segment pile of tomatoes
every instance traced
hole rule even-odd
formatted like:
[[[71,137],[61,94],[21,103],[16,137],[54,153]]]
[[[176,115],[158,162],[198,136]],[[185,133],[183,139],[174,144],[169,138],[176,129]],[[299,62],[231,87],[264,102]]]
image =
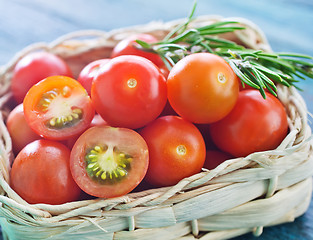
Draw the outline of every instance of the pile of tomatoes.
[[[151,187],[172,186],[184,178],[200,172],[202,168],[212,169],[227,159],[245,156],[256,151],[275,149],[288,133],[287,115],[281,102],[274,96],[266,93],[266,100],[262,97],[258,90],[243,88],[239,79],[224,59],[211,53],[194,53],[183,58],[169,71],[158,54],[141,50],[135,40],[139,39],[150,43],[158,40],[148,34],[139,34],[128,38],[118,43],[113,50],[111,58],[97,60],[88,64],[75,80],[69,67],[61,58],[46,52],[37,52],[27,55],[16,64],[12,77],[11,88],[17,106],[10,113],[7,120],[7,127],[11,135],[15,157],[10,174],[10,186],[24,199],[30,203],[60,204],[81,199],[87,196],[106,198],[122,196],[143,185]]]

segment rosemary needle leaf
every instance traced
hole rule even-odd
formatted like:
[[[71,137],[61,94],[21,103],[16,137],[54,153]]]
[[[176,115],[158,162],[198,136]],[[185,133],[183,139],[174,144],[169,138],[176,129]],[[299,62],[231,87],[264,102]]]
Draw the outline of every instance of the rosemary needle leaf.
[[[225,33],[230,32],[232,32],[236,30],[241,30],[245,28],[242,27],[227,27],[223,28],[219,28],[211,29],[200,31],[199,31],[201,35],[213,35]]]
[[[139,45],[145,49],[147,49],[151,48],[151,45],[148,43],[144,41],[137,39],[136,41]]]
[[[262,72],[267,76],[273,80],[277,82],[282,82],[283,80],[281,76],[268,68],[264,67],[263,66],[253,62],[250,63],[257,69]]]
[[[249,78],[245,76],[242,72],[233,61],[229,60],[231,61],[228,61],[228,62],[236,74],[242,81],[244,83],[254,88],[259,89],[260,89],[260,87],[249,79]]]
[[[264,80],[264,85],[268,85],[269,86],[272,88],[274,88],[275,92],[277,90],[276,86],[272,80],[263,73],[260,71],[258,73],[260,77]]]
[[[187,28],[189,24],[193,19],[194,14],[196,9],[197,4],[197,0],[194,0],[193,6],[191,11],[187,19],[184,23],[180,24],[167,34],[163,40],[163,41],[167,41],[176,34],[184,32]]]
[[[166,41],[169,43],[177,43],[183,41],[183,40],[188,38],[190,36],[195,34],[199,34],[199,32],[195,29],[192,29],[188,30],[182,34],[175,37],[170,40]]]
[[[265,82],[266,89],[272,94],[276,97],[277,97],[277,92],[276,94],[277,90],[277,89],[275,85],[274,84],[275,87],[270,86]],[[274,87],[274,91],[273,89]]]
[[[283,60],[287,61],[292,64],[297,64],[305,66],[309,68],[313,68],[313,63],[311,63],[303,61],[296,59],[288,59],[286,58]]]
[[[247,69],[249,68],[243,68],[242,71],[247,75],[249,79],[254,79],[252,80],[256,83],[255,84],[259,86],[259,90],[263,98],[265,99],[266,97],[264,90],[264,88],[266,88],[265,84],[260,80],[259,74],[258,74],[256,70],[255,72],[253,68]]]
[[[237,24],[239,25],[240,23],[237,21],[222,21],[214,23],[201,27],[198,28],[197,27],[198,31],[202,31],[216,28],[222,26],[226,25]],[[239,27],[242,28],[244,29],[244,27]]]
[[[278,56],[285,57],[293,57],[300,58],[313,59],[313,57],[308,55],[293,53],[277,53]]]
[[[292,64],[289,63],[280,58],[273,58],[265,56],[258,56],[258,59],[262,59],[263,60],[269,64],[271,65],[276,64],[281,67],[285,68],[289,71],[294,72],[295,70]]]
[[[185,51],[187,50],[184,46],[176,44],[174,44],[168,43],[170,44],[155,45],[154,48],[155,51],[171,51],[180,50],[178,49]]]
[[[206,50],[211,53],[215,53],[214,52],[210,46],[209,45],[202,42],[198,44],[200,44],[200,46],[201,46]]]
[[[311,71],[307,71],[300,67],[296,66],[295,65],[296,70],[306,76],[310,78],[313,78],[313,72],[311,68]]]
[[[217,38],[218,37],[204,37],[204,39],[208,41],[213,42],[224,44],[230,46],[240,46],[238,45],[234,42],[229,40]],[[241,45],[240,47],[242,47]]]

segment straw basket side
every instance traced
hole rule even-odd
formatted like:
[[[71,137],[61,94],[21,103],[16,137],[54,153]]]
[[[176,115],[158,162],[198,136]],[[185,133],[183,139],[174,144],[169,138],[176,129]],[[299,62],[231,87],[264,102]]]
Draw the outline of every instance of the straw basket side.
[[[153,22],[146,25],[132,27],[105,32],[91,30],[71,33],[50,43],[36,43],[19,52],[8,64],[0,68],[0,172],[0,203],[0,221],[5,239],[146,239],[228,239],[251,231],[257,236],[261,234],[263,227],[292,221],[306,211],[311,199],[313,167],[311,132],[307,119],[306,103],[295,89],[278,85],[278,95],[287,110],[290,132],[277,149],[270,151],[254,153],[246,157],[228,160],[211,171],[206,170],[183,180],[174,186],[143,191],[111,199],[97,199],[73,202],[60,205],[28,204],[9,187],[9,178],[10,164],[13,159],[11,140],[5,125],[5,120],[10,109],[7,104],[11,98],[10,83],[13,68],[18,60],[29,52],[38,51],[47,51],[59,55],[70,65],[76,76],[85,65],[96,59],[109,57],[113,47],[118,41],[131,34],[141,32],[150,33],[160,39],[183,20],[169,22]],[[237,19],[248,29],[232,34],[228,34],[224,37],[240,42],[251,48],[271,51],[262,31],[254,24],[245,19]],[[198,26],[225,19],[218,16],[202,16],[192,23]]]

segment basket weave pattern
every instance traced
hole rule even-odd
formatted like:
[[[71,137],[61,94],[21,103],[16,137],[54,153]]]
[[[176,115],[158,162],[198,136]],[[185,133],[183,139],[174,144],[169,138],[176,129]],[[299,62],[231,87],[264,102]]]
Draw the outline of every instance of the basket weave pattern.
[[[175,186],[143,191],[112,199],[97,199],[74,202],[61,205],[29,204],[19,197],[9,186],[9,178],[10,164],[13,160],[11,139],[5,126],[5,120],[9,110],[6,104],[11,97],[10,82],[12,71],[17,61],[28,53],[40,50],[54,53],[62,57],[70,66],[76,76],[85,65],[94,60],[109,57],[112,49],[118,41],[131,34],[141,32],[150,33],[161,39],[182,20],[178,20],[166,23],[154,22],[146,25],[114,30],[110,32],[92,31],[75,32],[49,43],[36,43],[21,51],[6,65],[0,68],[0,136],[0,192],[0,222],[6,239],[197,239],[227,239],[250,232],[260,236],[263,227],[292,221],[306,211],[311,201],[313,165],[311,130],[307,122],[307,111],[305,102],[295,89],[278,86],[278,95],[288,114],[290,132],[277,149],[270,151],[254,153],[244,158],[231,159],[219,165],[216,169],[209,171],[205,169],[200,173],[184,179]],[[244,19],[238,19],[247,29],[234,34],[228,34],[227,38],[238,41],[249,47],[256,49],[271,50],[261,30],[252,23]],[[217,16],[202,16],[192,24],[200,26],[216,21],[225,20]]]

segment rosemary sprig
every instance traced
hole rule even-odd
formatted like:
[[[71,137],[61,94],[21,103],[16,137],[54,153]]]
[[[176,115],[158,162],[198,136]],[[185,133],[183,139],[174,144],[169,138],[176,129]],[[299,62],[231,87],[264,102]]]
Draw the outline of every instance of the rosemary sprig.
[[[294,85],[301,79],[305,79],[305,77],[313,78],[313,68],[312,57],[294,53],[270,53],[259,50],[249,49],[232,41],[222,38],[220,34],[243,30],[244,29],[239,22],[233,21],[221,21],[197,28],[189,28],[189,24],[193,21],[193,17],[197,3],[195,3],[190,14],[185,22],[175,28],[162,40],[156,43],[151,44],[138,40],[137,41],[144,50],[154,52],[160,55],[167,67],[170,69],[182,58],[190,54],[198,52],[209,52],[223,57],[229,64],[240,79],[243,85],[248,85],[259,90],[265,99],[265,88],[276,97],[276,87],[275,82],[288,86],[298,86]]]

